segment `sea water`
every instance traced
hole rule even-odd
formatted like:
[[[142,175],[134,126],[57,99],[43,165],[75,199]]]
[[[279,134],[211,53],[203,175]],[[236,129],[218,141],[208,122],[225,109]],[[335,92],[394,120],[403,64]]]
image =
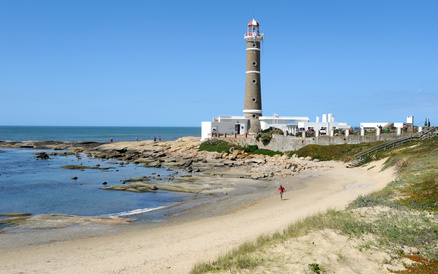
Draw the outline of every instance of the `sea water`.
[[[190,136],[201,136],[201,127],[113,127],[69,126],[0,126],[0,141],[60,141],[81,142],[85,141],[102,142],[110,142],[112,137],[114,142],[142,140],[152,140],[161,137],[162,141],[174,140],[181,137]]]
[[[127,216],[144,214],[150,211],[166,207],[183,200],[191,195],[159,191],[155,193],[137,193],[117,191],[101,190],[105,181],[107,186],[120,184],[123,180],[145,176],[155,173],[159,174],[163,177],[172,175],[177,176],[176,171],[170,171],[164,168],[148,168],[131,163],[121,163],[113,159],[107,160],[88,158],[84,155],[52,156],[45,160],[37,160],[33,154],[40,151],[61,153],[63,151],[56,151],[40,149],[16,148],[0,148],[0,184],[0,213],[20,212],[34,214],[48,214],[53,213],[86,216]],[[162,140],[170,140],[185,136],[200,136],[200,128],[121,128],[101,127],[97,128],[89,127],[5,127],[0,126],[0,140],[19,141],[29,140],[80,141],[106,141],[110,135],[116,140],[127,141],[148,136],[161,136]],[[109,169],[66,169],[61,167],[67,165],[81,165],[94,167],[98,165],[102,168],[109,167]]]

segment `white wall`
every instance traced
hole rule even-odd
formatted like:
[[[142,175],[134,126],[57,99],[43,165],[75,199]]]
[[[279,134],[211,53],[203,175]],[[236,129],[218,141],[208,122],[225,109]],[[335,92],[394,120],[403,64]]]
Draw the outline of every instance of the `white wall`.
[[[241,135],[246,133],[247,131],[247,125],[248,121],[237,118],[235,119],[221,119],[221,121],[220,122],[216,121],[210,122],[202,122],[201,125],[201,141],[210,138],[212,133],[215,133],[226,134],[230,135],[235,133],[235,125],[238,123],[240,126],[240,133]]]
[[[212,122],[201,122],[201,141],[205,141],[204,140],[209,138],[211,133],[212,125],[211,127]]]
[[[385,122],[383,123],[361,123],[360,126],[362,128],[376,128],[380,126],[382,126],[383,127],[389,123]]]

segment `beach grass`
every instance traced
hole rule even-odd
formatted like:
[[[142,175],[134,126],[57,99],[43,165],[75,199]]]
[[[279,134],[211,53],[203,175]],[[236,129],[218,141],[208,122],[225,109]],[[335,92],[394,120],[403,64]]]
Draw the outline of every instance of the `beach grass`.
[[[366,240],[361,242],[356,248],[362,251],[372,248],[389,254],[389,258],[383,258],[381,263],[404,267],[404,270],[394,270],[388,266],[387,271],[395,273],[438,273],[438,207],[437,202],[438,192],[438,137],[429,140],[419,141],[405,145],[394,150],[378,153],[373,159],[387,158],[385,166],[395,166],[398,173],[398,178],[389,184],[382,190],[368,195],[359,197],[344,210],[332,210],[309,217],[289,225],[287,229],[270,235],[263,235],[253,241],[247,242],[221,256],[216,261],[197,263],[190,273],[227,272],[250,272],[255,269],[284,269],[284,257],[271,255],[273,247],[294,238],[299,238],[312,232],[331,229],[352,239],[359,239],[366,236],[371,236]],[[309,273],[324,273],[325,265],[317,262],[308,265]],[[338,155],[345,153],[356,153],[355,150],[364,148],[354,147],[347,152],[341,152],[349,149],[345,147],[338,147],[322,152],[337,151]],[[346,260],[345,254],[337,250],[335,254],[340,261]],[[409,259],[410,263],[406,263],[403,259]]]

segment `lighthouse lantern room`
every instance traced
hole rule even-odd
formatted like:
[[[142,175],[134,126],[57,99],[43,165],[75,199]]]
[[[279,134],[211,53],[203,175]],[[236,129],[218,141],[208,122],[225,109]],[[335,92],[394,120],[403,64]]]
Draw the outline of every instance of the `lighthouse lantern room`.
[[[254,37],[256,36],[260,36],[259,29],[259,23],[255,20],[253,19],[248,25],[248,31],[245,36]]]

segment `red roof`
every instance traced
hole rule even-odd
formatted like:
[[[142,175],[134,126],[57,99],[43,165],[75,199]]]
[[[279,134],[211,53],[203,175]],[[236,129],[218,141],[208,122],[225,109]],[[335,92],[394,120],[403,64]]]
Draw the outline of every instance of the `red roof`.
[[[259,26],[259,23],[254,19],[247,25],[250,26],[255,26],[253,25],[258,26]]]

